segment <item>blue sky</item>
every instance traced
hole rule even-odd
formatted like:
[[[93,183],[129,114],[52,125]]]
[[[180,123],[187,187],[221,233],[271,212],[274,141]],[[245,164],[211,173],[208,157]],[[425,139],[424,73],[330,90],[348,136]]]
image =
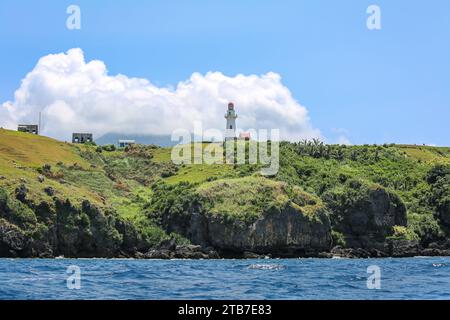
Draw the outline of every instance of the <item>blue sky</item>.
[[[267,1],[261,0],[217,1],[132,1],[16,1],[2,0],[0,4],[0,102],[11,100],[23,77],[32,70],[40,57],[78,47],[82,48],[87,60],[99,59],[105,62],[109,73],[145,78],[160,86],[174,85],[189,78],[193,72],[219,71],[228,76],[239,74],[262,74],[272,71],[281,75],[283,84],[289,88],[295,99],[308,109],[312,124],[331,140],[344,133],[353,144],[387,142],[450,145],[450,2],[446,0],[418,1],[362,1],[349,0]],[[66,7],[71,4],[80,5],[83,24],[81,30],[67,30],[66,25]],[[369,31],[366,27],[367,7],[372,4],[380,5],[382,15],[382,31]]]

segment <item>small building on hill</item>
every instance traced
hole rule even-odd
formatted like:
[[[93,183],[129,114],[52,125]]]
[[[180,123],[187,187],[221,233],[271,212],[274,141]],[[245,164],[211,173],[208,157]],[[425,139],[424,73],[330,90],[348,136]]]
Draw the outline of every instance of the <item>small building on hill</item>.
[[[93,141],[93,134],[91,133],[73,133],[72,136],[72,143],[82,144],[87,143],[92,143]]]
[[[20,132],[24,132],[33,134],[38,135],[39,133],[39,129],[38,125],[18,124],[18,131]]]
[[[241,132],[239,135],[239,140],[243,140],[247,141],[251,140],[251,134],[248,132]]]
[[[119,148],[126,148],[127,146],[134,145],[136,143],[135,140],[119,140],[118,143]]]

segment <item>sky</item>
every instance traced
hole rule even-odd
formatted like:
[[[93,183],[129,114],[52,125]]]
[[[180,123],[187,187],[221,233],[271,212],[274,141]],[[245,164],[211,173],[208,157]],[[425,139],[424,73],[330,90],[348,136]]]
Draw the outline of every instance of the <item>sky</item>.
[[[128,132],[143,130],[147,133],[166,133],[175,127],[198,119],[211,126],[223,126],[226,101],[234,100],[239,117],[237,124],[243,127],[280,128],[283,136],[289,140],[317,137],[331,143],[406,143],[450,146],[450,2],[446,0],[416,1],[313,0],[303,1],[234,0],[94,1],[42,1],[0,0],[0,126],[11,126],[19,121],[33,121],[38,109],[45,114],[45,134],[64,139],[70,130],[91,130],[100,135],[110,129]],[[67,7],[72,4],[79,5],[81,12],[81,30],[70,30],[66,27]],[[381,8],[381,30],[369,30],[366,25],[368,6],[374,4]]]

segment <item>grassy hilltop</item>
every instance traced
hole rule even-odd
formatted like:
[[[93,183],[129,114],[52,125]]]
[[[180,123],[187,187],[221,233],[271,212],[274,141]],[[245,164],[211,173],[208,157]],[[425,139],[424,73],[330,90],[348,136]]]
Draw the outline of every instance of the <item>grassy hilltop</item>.
[[[449,184],[450,148],[406,145],[356,146],[324,145],[318,141],[293,143],[282,142],[280,146],[280,170],[276,176],[266,178],[259,175],[260,165],[207,164],[195,165],[175,165],[170,161],[171,149],[152,146],[134,146],[121,151],[109,146],[75,145],[40,136],[0,129],[0,255],[39,256],[115,256],[147,251],[170,239],[178,244],[194,243],[204,245],[212,244],[227,250],[236,250],[230,243],[239,242],[255,251],[274,250],[285,244],[294,247],[308,243],[321,249],[328,245],[328,240],[316,242],[314,236],[326,237],[327,227],[332,238],[329,245],[368,247],[368,242],[395,239],[415,241],[425,248],[430,244],[446,241],[450,224],[450,205]],[[304,237],[276,235],[273,230],[285,223],[266,217],[280,215],[290,211],[305,218],[298,232],[310,232]],[[210,230],[225,225],[225,220],[233,224],[224,241],[215,242],[210,235],[197,235],[191,217],[200,214],[210,217],[198,223],[209,225]],[[252,241],[236,237],[249,225],[263,217],[271,223],[260,227],[261,233],[247,235]],[[298,223],[294,214],[287,223],[295,229]],[[267,238],[274,239],[270,246],[263,246]],[[321,229],[310,221],[317,221],[325,226]],[[15,243],[7,234],[14,235]]]

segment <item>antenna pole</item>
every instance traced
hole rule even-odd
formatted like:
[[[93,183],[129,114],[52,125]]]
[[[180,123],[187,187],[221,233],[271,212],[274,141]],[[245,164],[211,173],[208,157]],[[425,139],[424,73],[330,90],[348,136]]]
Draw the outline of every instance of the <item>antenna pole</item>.
[[[41,112],[39,112],[39,122],[38,131],[38,135],[40,133],[42,129],[41,126]]]

